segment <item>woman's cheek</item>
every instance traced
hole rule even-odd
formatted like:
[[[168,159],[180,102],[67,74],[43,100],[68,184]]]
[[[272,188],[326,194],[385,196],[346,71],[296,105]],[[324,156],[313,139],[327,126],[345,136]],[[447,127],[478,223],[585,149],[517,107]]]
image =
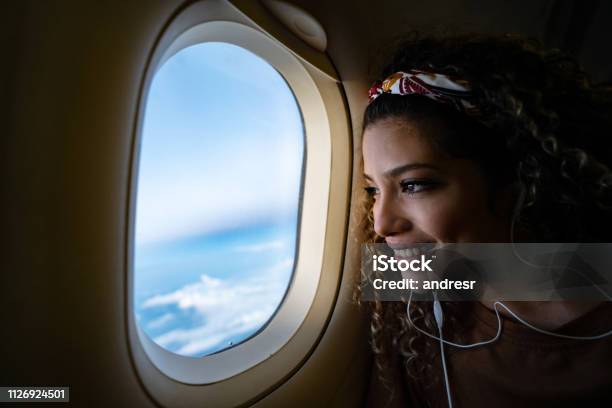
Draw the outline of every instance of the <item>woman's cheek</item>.
[[[443,200],[438,199],[432,200],[423,199],[418,201],[418,203],[413,203],[413,221],[414,227],[424,235],[423,239],[441,242],[453,242],[460,229],[458,217],[453,207]]]
[[[471,197],[463,197],[457,190],[450,189],[444,194],[434,194],[427,200],[421,200],[419,207],[418,226],[420,230],[437,241],[442,242],[478,242],[478,231],[482,222],[484,222],[482,210],[478,203],[472,202]]]

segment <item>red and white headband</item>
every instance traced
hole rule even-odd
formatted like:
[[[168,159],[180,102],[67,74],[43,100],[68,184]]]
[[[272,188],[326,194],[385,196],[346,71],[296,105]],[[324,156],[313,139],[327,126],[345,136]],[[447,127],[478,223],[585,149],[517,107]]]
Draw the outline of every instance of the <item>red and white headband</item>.
[[[371,87],[368,94],[369,98],[369,103],[371,103],[379,96],[383,94],[410,95],[416,94],[425,96],[437,102],[446,103],[450,104],[460,111],[472,116],[478,116],[480,112],[476,106],[470,101],[472,99],[471,86],[466,80],[456,79],[452,79],[447,75],[436,73],[417,70],[410,70],[406,72],[397,72],[391,75],[382,82],[378,81]]]

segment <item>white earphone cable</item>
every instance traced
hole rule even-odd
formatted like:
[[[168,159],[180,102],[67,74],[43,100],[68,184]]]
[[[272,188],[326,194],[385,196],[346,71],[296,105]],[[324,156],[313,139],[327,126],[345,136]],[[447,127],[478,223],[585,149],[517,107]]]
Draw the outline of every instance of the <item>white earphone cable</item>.
[[[433,306],[435,319],[437,324],[440,341],[440,351],[442,364],[447,397],[448,403],[448,407],[452,408],[453,406],[448,373],[446,362],[445,351],[444,347],[443,334],[443,313],[441,305],[437,298],[437,294],[434,292],[434,302]]]

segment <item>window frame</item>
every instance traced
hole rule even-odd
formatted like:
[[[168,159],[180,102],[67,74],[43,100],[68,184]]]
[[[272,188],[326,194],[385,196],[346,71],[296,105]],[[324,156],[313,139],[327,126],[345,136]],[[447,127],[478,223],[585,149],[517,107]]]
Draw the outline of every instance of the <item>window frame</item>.
[[[218,401],[220,406],[236,406],[259,397],[283,382],[306,361],[323,333],[334,307],[340,284],[346,235],[351,162],[350,136],[345,105],[338,83],[329,74],[315,67],[276,38],[269,35],[227,1],[206,0],[191,4],[178,13],[166,27],[152,53],[142,82],[133,141],[128,217],[126,322],[131,354],[136,370],[149,393],[163,405],[172,405],[172,395],[180,391],[183,404],[196,405],[204,398],[208,401]],[[136,196],[143,117],[151,81],[162,63],[187,46],[209,41],[230,43],[241,47],[266,60],[283,76],[293,92],[302,114],[305,135],[301,206],[297,243],[297,259],[292,279],[283,301],[271,319],[258,334],[235,346],[202,358],[186,357],[169,352],[152,341],[140,328],[135,320],[133,301],[133,266]]]

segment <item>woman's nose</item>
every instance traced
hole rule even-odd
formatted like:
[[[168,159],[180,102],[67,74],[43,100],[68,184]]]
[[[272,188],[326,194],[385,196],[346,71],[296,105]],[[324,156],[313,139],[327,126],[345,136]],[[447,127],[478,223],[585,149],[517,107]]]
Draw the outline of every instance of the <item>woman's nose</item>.
[[[384,237],[408,231],[411,227],[411,224],[404,210],[398,200],[398,199],[392,196],[381,194],[374,203],[373,213],[374,217],[374,229],[377,234]]]

